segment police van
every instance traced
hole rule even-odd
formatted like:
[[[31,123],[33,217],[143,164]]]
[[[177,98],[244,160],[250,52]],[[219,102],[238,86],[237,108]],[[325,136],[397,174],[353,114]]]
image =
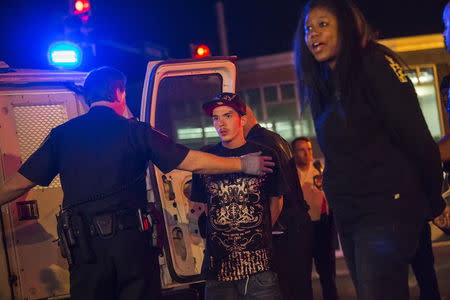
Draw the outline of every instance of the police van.
[[[36,187],[22,197],[1,207],[0,221],[0,300],[62,299],[70,298],[68,265],[65,259],[61,256],[57,241],[56,219],[63,197],[60,181],[57,176],[48,187]],[[85,113],[88,109],[80,92],[86,73],[70,71],[52,71],[13,69],[6,67],[0,68],[0,182],[5,182],[39,146],[52,129],[70,119]],[[233,58],[218,57],[198,60],[179,60],[148,63],[142,95],[140,120],[149,123],[175,140],[193,148],[218,141],[210,119],[202,113],[201,105],[219,92],[235,92],[236,70]],[[147,191],[149,206],[153,208],[153,243],[161,248],[160,262],[162,287],[165,295],[175,295],[177,291],[186,289],[191,284],[200,281],[200,271],[203,258],[204,242],[197,222],[205,211],[205,205],[189,201],[192,174],[178,169],[164,175],[156,166],[150,165],[147,174]]]

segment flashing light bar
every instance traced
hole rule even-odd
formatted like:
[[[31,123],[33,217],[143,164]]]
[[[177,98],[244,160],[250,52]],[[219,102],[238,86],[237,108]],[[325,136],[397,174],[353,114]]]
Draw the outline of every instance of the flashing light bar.
[[[68,42],[56,42],[49,47],[48,54],[49,63],[54,66],[58,68],[68,69],[72,69],[77,67],[81,64],[82,58],[82,52],[79,46],[75,44]]]
[[[56,63],[76,63],[77,61],[77,56],[74,50],[63,50],[61,51],[55,51],[51,53],[52,57],[52,61]]]

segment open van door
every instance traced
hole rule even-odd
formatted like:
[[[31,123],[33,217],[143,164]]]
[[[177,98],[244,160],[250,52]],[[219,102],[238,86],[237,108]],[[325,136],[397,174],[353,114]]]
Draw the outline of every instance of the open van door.
[[[217,57],[200,60],[179,60],[160,62],[152,62],[148,64],[144,86],[141,107],[141,120],[148,123],[174,140],[198,151],[204,145],[217,143],[219,140],[210,118],[203,113],[201,106],[220,92],[235,92],[236,68],[232,58]],[[163,254],[160,259],[162,287],[169,288],[199,281],[203,257],[204,241],[200,234],[199,217],[205,213],[205,205],[189,201],[192,173],[178,170],[163,174],[156,166],[150,166],[148,183],[149,195],[149,200],[155,202],[155,206],[160,209],[164,219],[162,233],[164,240]]]

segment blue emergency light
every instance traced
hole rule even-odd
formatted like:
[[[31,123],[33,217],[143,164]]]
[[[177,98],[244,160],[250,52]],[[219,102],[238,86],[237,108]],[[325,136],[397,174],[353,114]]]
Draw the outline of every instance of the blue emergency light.
[[[72,69],[76,68],[81,65],[82,59],[82,51],[79,46],[73,43],[65,41],[60,42],[56,42],[49,46],[48,55],[49,63],[54,66],[58,68],[68,69]]]

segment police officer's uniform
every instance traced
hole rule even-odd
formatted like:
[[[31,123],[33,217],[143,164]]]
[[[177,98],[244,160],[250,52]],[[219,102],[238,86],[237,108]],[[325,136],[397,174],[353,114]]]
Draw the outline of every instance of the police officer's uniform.
[[[164,172],[170,171],[180,164],[189,151],[186,147],[176,144],[147,124],[126,119],[118,115],[110,108],[102,106],[95,106],[86,114],[71,120],[53,129],[44,143],[24,164],[19,171],[22,175],[38,185],[47,186],[59,172],[64,193],[63,207],[83,222],[76,224],[75,232],[77,243],[73,248],[73,263],[70,267],[71,299],[158,299],[160,291],[159,269],[156,252],[151,247],[148,233],[137,230],[140,224],[137,214],[137,209],[145,209],[146,203],[145,171],[149,160]],[[98,217],[104,228],[98,226]]]

